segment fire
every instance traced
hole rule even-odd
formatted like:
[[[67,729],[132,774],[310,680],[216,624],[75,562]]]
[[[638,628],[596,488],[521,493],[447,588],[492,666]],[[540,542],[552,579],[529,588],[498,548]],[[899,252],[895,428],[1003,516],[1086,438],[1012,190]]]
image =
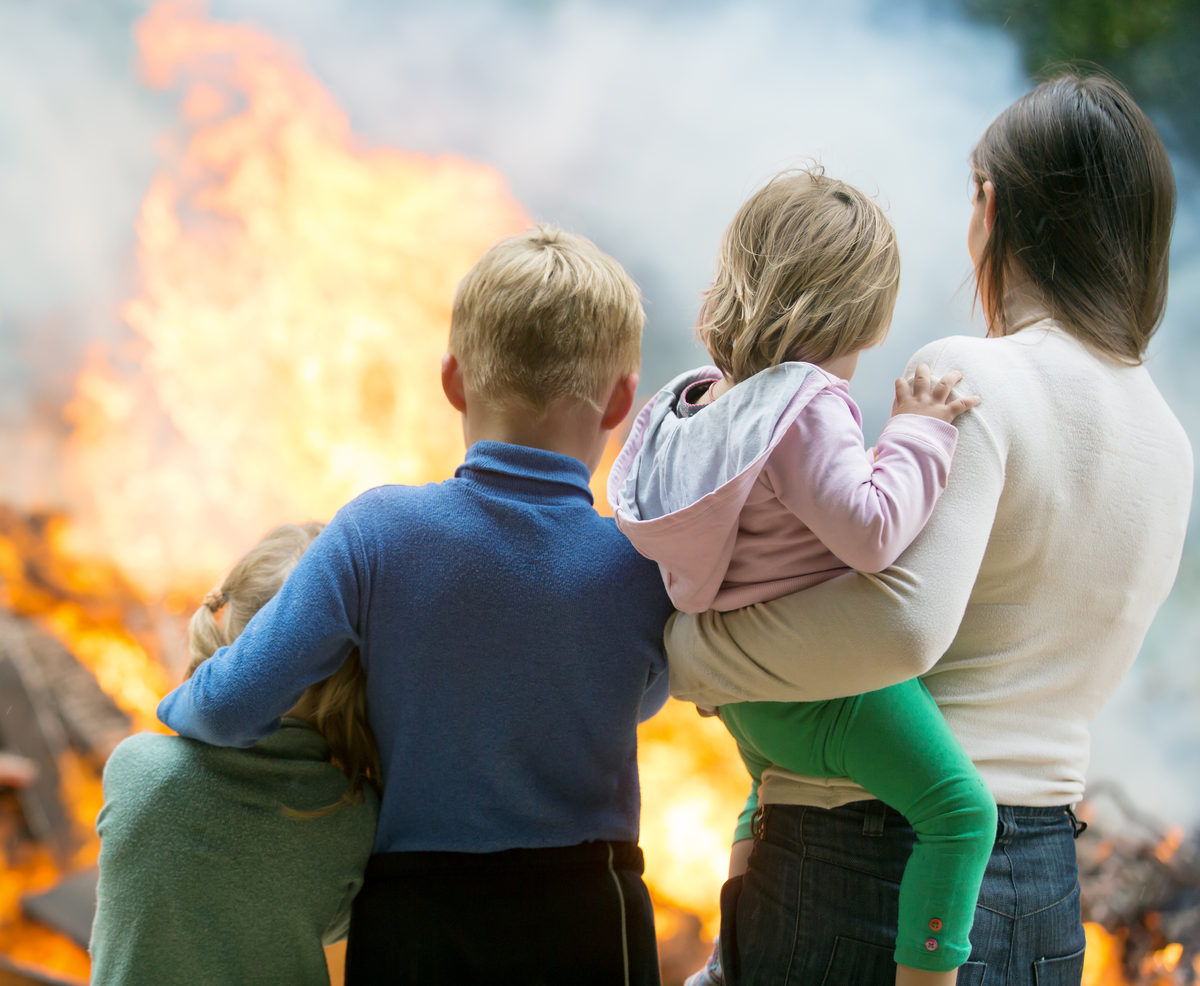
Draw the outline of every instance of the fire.
[[[20,962],[53,969],[86,982],[91,965],[86,952],[44,926],[19,919],[21,896],[49,889],[61,879],[58,863],[48,850],[42,849],[22,858],[8,861],[0,873],[0,953]],[[91,859],[81,861],[81,866],[94,861],[94,854]]]
[[[72,494],[67,547],[75,556],[112,559],[147,598],[201,592],[250,543],[280,520],[326,519],[346,500],[380,482],[423,482],[448,475],[462,454],[458,420],[441,395],[438,374],[455,283],[495,239],[527,227],[528,220],[494,169],[451,157],[433,158],[358,145],[341,110],[285,47],[248,26],[209,21],[199,3],[167,2],[154,6],[137,28],[148,83],[182,90],[187,133],[167,143],[167,160],[145,197],[138,222],[141,293],[122,312],[135,335],[126,352],[97,354],[82,376],[67,413],[75,428],[67,452],[67,485]]]
[[[1097,923],[1085,923],[1086,952],[1081,986],[1180,986],[1200,979],[1200,954],[1193,959],[1190,971],[1181,964],[1185,947],[1180,943],[1170,943],[1150,953],[1139,963],[1133,979],[1129,978],[1123,959],[1126,936],[1125,929],[1110,933]]]
[[[1121,967],[1121,948],[1123,943],[1119,937],[1108,933],[1102,926],[1092,923],[1085,924],[1086,946],[1084,969],[1082,979],[1083,986],[1128,986],[1128,980],[1124,977]]]
[[[1156,846],[1154,850],[1155,855],[1162,863],[1169,863],[1176,854],[1183,843],[1184,835],[1182,827],[1173,825],[1165,834],[1163,838]]]
[[[691,705],[672,701],[655,717],[643,725],[639,734],[640,770],[643,799],[641,840],[647,860],[647,879],[656,902],[701,915],[707,935],[714,936],[719,927],[718,895],[727,872],[729,851],[734,826],[749,789],[749,779],[737,755],[735,744],[715,718],[701,719]]]
[[[90,666],[101,686],[140,728],[155,728],[154,707],[168,680],[153,631],[141,633],[141,639],[126,627],[140,624],[136,596],[114,568],[97,563],[74,563],[61,555],[58,538],[62,522],[55,516],[31,522],[0,510],[0,607],[35,620],[44,631],[62,641],[80,661]],[[58,762],[63,801],[74,830],[77,846],[58,857],[51,849],[21,840],[16,832],[0,832],[0,955],[86,980],[90,963],[85,951],[44,926],[21,918],[21,897],[51,889],[68,872],[94,865],[99,849],[91,830],[103,799],[96,766],[69,749]]]

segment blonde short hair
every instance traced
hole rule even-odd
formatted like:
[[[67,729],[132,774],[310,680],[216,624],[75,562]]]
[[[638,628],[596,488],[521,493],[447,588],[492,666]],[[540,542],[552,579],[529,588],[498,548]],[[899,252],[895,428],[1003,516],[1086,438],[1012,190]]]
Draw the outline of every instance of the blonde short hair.
[[[284,524],[271,530],[235,564],[218,588],[213,589],[191,619],[189,627],[190,660],[186,673],[187,678],[219,648],[230,645],[241,633],[252,617],[280,590],[286,578],[325,525],[313,521],[304,525]],[[333,759],[351,781],[341,803],[362,802],[364,782],[378,783],[380,772],[378,748],[366,716],[365,675],[356,650],[333,675],[308,687],[291,713],[308,721],[328,741]],[[224,620],[218,620],[218,613],[223,611]]]
[[[600,407],[613,383],[621,376],[638,371],[644,315],[638,287],[618,262],[586,239],[544,224],[525,233],[499,241],[484,254],[458,285],[454,300],[449,343],[449,352],[459,360],[466,381],[483,398],[505,405],[517,403],[540,415],[553,400],[566,397]]]
[[[741,206],[723,237],[716,277],[705,295],[697,330],[716,365],[736,383],[768,367],[789,361],[818,363],[880,343],[889,327],[899,285],[900,261],[894,230],[875,201],[851,185],[825,176],[819,167],[780,173]]]

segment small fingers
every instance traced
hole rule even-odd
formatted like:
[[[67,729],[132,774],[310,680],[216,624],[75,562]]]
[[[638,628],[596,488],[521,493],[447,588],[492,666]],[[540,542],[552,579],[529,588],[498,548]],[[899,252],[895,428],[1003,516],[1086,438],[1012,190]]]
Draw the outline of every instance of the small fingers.
[[[930,391],[930,381],[931,371],[929,365],[921,362],[915,369],[912,384],[912,393],[918,397],[922,397]]]
[[[948,403],[947,408],[952,415],[956,417],[977,406],[981,403],[981,397],[974,395],[958,398]]]
[[[932,392],[933,397],[939,401],[945,402],[955,386],[963,379],[962,374],[957,371],[950,371],[940,378],[933,387]]]

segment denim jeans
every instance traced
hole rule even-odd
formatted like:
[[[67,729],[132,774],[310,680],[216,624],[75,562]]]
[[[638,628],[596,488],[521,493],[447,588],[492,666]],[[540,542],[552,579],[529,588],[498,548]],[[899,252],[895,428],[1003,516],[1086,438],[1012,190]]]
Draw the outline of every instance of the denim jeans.
[[[747,874],[728,882],[722,891],[721,963],[729,986],[894,986],[894,950],[899,882],[913,844],[913,832],[900,814],[877,801],[865,801],[830,810],[801,806],[769,805],[764,808]],[[1080,986],[1084,948],[1074,843],[1075,821],[1066,808],[1035,808],[1000,805],[998,813],[997,838],[983,882],[971,934],[971,955],[958,974],[958,986]]]

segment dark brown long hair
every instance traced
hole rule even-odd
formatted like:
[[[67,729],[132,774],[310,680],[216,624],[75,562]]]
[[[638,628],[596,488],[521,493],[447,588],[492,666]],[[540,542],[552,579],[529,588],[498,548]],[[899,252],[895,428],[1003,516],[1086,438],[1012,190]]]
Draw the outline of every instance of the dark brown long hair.
[[[1067,331],[1114,359],[1130,364],[1141,363],[1149,340],[1161,321],[1167,296],[1168,254],[1176,197],[1173,173],[1164,146],[1153,125],[1120,84],[1104,75],[1070,72],[1044,82],[1006,109],[987,129],[971,156],[978,196],[984,181],[993,182],[996,202],[995,222],[977,264],[977,292],[983,296],[994,334],[1003,335],[1015,330],[1004,313],[1006,282],[1028,280],[1044,302],[1050,315]]]

